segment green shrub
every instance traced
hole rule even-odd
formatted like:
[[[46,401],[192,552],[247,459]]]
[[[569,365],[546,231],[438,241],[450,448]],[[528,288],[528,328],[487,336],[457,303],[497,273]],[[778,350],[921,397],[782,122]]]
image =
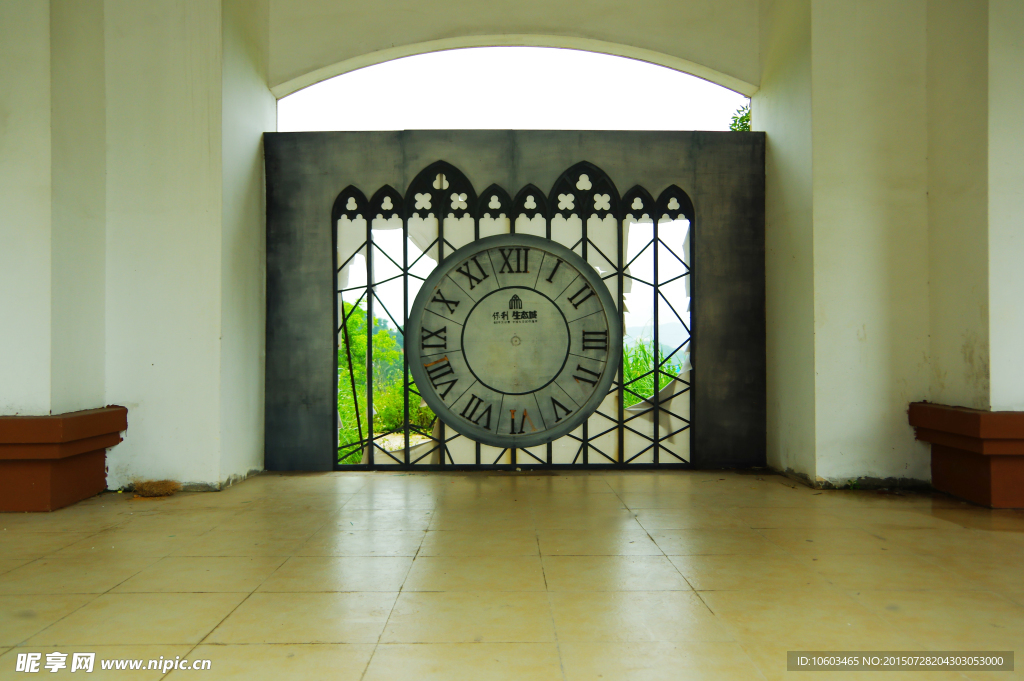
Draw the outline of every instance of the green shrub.
[[[367,372],[366,367],[367,335],[367,315],[364,307],[344,302],[345,328],[339,340],[338,363],[339,462],[349,464],[362,463],[361,440],[367,436],[366,405]],[[383,320],[375,317],[373,328],[373,429],[376,434],[404,431],[404,353],[401,334],[388,328]],[[435,414],[428,408],[422,406],[414,383],[410,376],[409,411],[409,424],[422,430],[430,429]],[[356,398],[352,396],[354,382]],[[353,365],[349,367],[349,354]]]
[[[751,111],[749,101],[748,103],[742,106],[734,113],[729,128],[733,131],[751,131]]]
[[[624,408],[640,403],[643,399],[631,393],[641,395],[645,398],[653,396],[655,391],[654,384],[654,362],[653,341],[645,342],[644,338],[639,338],[631,345],[623,344],[623,368],[625,386],[630,392],[625,392],[624,401]],[[672,379],[664,373],[674,376],[680,374],[683,368],[680,359],[680,352],[662,365],[662,372],[659,376],[658,391],[670,383]],[[659,349],[659,361],[665,361],[665,354],[663,349]]]

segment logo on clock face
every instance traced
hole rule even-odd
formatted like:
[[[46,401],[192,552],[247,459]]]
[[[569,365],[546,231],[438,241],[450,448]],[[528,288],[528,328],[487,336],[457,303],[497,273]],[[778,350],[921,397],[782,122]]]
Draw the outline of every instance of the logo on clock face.
[[[503,447],[527,447],[549,442],[577,428],[606,398],[620,361],[622,333],[617,308],[602,279],[582,258],[558,243],[528,235],[508,234],[478,240],[448,256],[423,284],[410,313],[406,347],[418,392],[443,422],[461,434],[485,444]]]

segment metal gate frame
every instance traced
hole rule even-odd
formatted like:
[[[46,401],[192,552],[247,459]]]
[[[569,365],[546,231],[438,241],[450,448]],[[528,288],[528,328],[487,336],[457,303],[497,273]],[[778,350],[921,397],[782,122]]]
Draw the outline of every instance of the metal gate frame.
[[[362,453],[364,464],[335,463],[335,470],[482,470],[606,468],[611,465],[633,468],[691,467],[691,463],[663,443],[689,428],[695,410],[691,404],[689,420],[662,405],[660,378],[679,379],[686,387],[664,399],[665,403],[688,392],[697,374],[693,368],[690,383],[663,370],[663,366],[690,344],[690,363],[696,368],[691,340],[696,333],[663,293],[661,288],[691,274],[690,264],[659,237],[659,223],[686,219],[689,223],[691,253],[697,237],[695,213],[691,198],[674,183],[663,190],[656,201],[647,190],[637,184],[621,197],[608,174],[592,163],[580,161],[562,173],[547,196],[531,183],[521,189],[513,202],[503,188],[494,183],[478,196],[468,178],[450,163],[438,160],[424,168],[410,184],[403,198],[390,184],[379,188],[368,201],[363,191],[350,184],[335,199],[331,213],[336,296],[353,291],[362,291],[353,308],[365,301],[368,335],[366,360],[365,419],[360,419],[355,376],[349,372],[359,439],[350,443],[339,443],[338,450],[355,448]],[[589,248],[596,250],[612,270],[601,279],[615,279],[617,312],[624,321],[624,280],[629,279],[651,287],[653,298],[652,348],[654,368],[624,383],[624,357],[620,352],[618,372],[610,393],[618,397],[615,417],[597,410],[595,414],[616,425],[591,435],[590,418],[583,422],[581,437],[570,433],[565,436],[580,443],[571,464],[552,463],[552,443],[546,444],[544,453],[505,447],[491,464],[481,459],[481,443],[475,443],[476,463],[455,463],[447,444],[465,436],[455,433],[449,437],[442,421],[438,438],[426,431],[410,425],[409,395],[420,395],[410,387],[409,357],[403,352],[404,446],[399,458],[379,445],[377,440],[400,431],[375,433],[373,422],[373,330],[377,302],[405,339],[409,302],[409,277],[424,279],[410,270],[436,246],[438,266],[455,247],[444,235],[445,218],[472,218],[475,239],[480,239],[480,220],[487,210],[508,216],[509,233],[514,233],[519,216],[543,216],[547,239],[552,239],[552,219],[557,215],[580,218],[582,238],[567,246],[587,260]],[[436,214],[437,235],[414,261],[409,263],[409,216],[418,215],[421,200]],[[398,263],[373,241],[373,217],[390,215],[402,219],[403,262]],[[659,312],[662,300],[686,331],[687,337],[660,361]],[[589,237],[587,225],[591,216],[615,218],[618,252],[606,255]],[[365,239],[342,264],[337,262],[340,219],[366,221]],[[651,219],[652,237],[629,262],[624,262],[624,232],[631,220]],[[387,309],[374,287],[402,277],[404,296],[401,322]],[[338,289],[338,275],[360,253],[365,255],[366,285]],[[348,335],[348,315],[340,304],[344,317],[335,319],[335,358],[342,342],[348,354],[348,366],[354,366]],[[659,253],[668,253],[680,262],[686,271],[664,282],[659,281]],[[627,270],[650,247],[653,257],[652,282],[643,281]],[[401,273],[375,282],[373,260],[379,255],[390,261]],[[410,450],[410,436],[413,432],[425,437],[435,445],[413,459]],[[617,430],[617,452],[614,458],[591,441]],[[625,434],[628,430],[651,444],[625,458]],[[686,425],[664,435],[660,434],[662,413],[677,418]],[[653,437],[628,425],[647,414],[653,414]],[[648,407],[626,418],[625,393],[637,398]],[[654,374],[652,396],[641,395],[629,386]],[[440,464],[418,463],[440,449]],[[652,463],[631,463],[653,448]],[[572,207],[562,207],[557,197],[568,194],[572,197]],[[691,312],[696,306],[696,290],[690,285]],[[577,183],[582,176],[591,185],[582,191]],[[452,191],[452,210],[443,209]],[[507,452],[511,463],[498,464]],[[534,208],[524,207],[529,197],[533,198]],[[367,421],[365,438],[362,421]]]
[[[700,237],[692,243],[692,290],[699,300],[692,313],[694,371],[700,374],[689,390],[692,411],[689,464],[698,469],[764,466],[766,445],[765,223],[764,218],[765,135],[751,132],[551,131],[466,130],[444,131],[273,133],[264,134],[267,218],[266,245],[266,352],[264,397],[265,433],[265,469],[272,471],[327,471],[335,469],[338,439],[337,307],[330,209],[345,186],[409,188],[417,172],[441,158],[465,172],[479,186],[521,187],[528,183],[551,188],[565,169],[584,159],[611,171],[620,187],[642,186],[659,191],[674,183],[692,199]],[[606,459],[588,447],[588,464]],[[640,467],[634,464],[608,463],[602,467]],[[605,233],[612,252],[614,237],[609,226]],[[610,451],[615,436],[605,436]],[[466,240],[473,226],[466,220]]]

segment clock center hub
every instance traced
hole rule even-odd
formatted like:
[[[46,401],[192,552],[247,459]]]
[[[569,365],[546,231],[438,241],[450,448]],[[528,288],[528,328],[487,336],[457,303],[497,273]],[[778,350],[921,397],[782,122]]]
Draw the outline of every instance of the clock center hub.
[[[463,327],[462,346],[467,364],[476,379],[491,389],[507,394],[524,394],[539,390],[555,379],[564,366],[569,351],[569,332],[565,317],[556,305],[544,295],[530,288],[509,287],[497,290],[482,298],[469,314]]]

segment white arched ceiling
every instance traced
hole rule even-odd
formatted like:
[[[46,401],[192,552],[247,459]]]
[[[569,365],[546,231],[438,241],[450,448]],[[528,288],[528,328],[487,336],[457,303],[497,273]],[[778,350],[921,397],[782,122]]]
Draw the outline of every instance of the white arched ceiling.
[[[727,130],[733,114],[749,100],[743,95],[692,75],[647,62],[599,53],[559,48],[523,47],[485,47],[430,52],[377,64],[325,80],[278,100],[278,132],[345,130],[463,129],[629,130]]]
[[[635,58],[691,73],[751,96],[760,80],[759,36],[761,0],[636,0],[626,3],[615,0],[576,0],[570,3],[545,0],[384,0],[375,3],[355,0],[270,0],[269,83],[278,97],[322,79],[374,63],[423,52],[465,47],[498,46],[568,47]]]
[[[351,71],[409,56],[463,48],[513,46],[564,48],[624,57],[654,64],[696,76],[749,97],[757,91],[758,86],[699,63],[671,55],[631,46],[577,37],[518,35],[500,35],[496,36],[467,36],[392,47],[352,57],[343,61],[326,65],[272,86],[271,91],[279,99],[311,85]]]

